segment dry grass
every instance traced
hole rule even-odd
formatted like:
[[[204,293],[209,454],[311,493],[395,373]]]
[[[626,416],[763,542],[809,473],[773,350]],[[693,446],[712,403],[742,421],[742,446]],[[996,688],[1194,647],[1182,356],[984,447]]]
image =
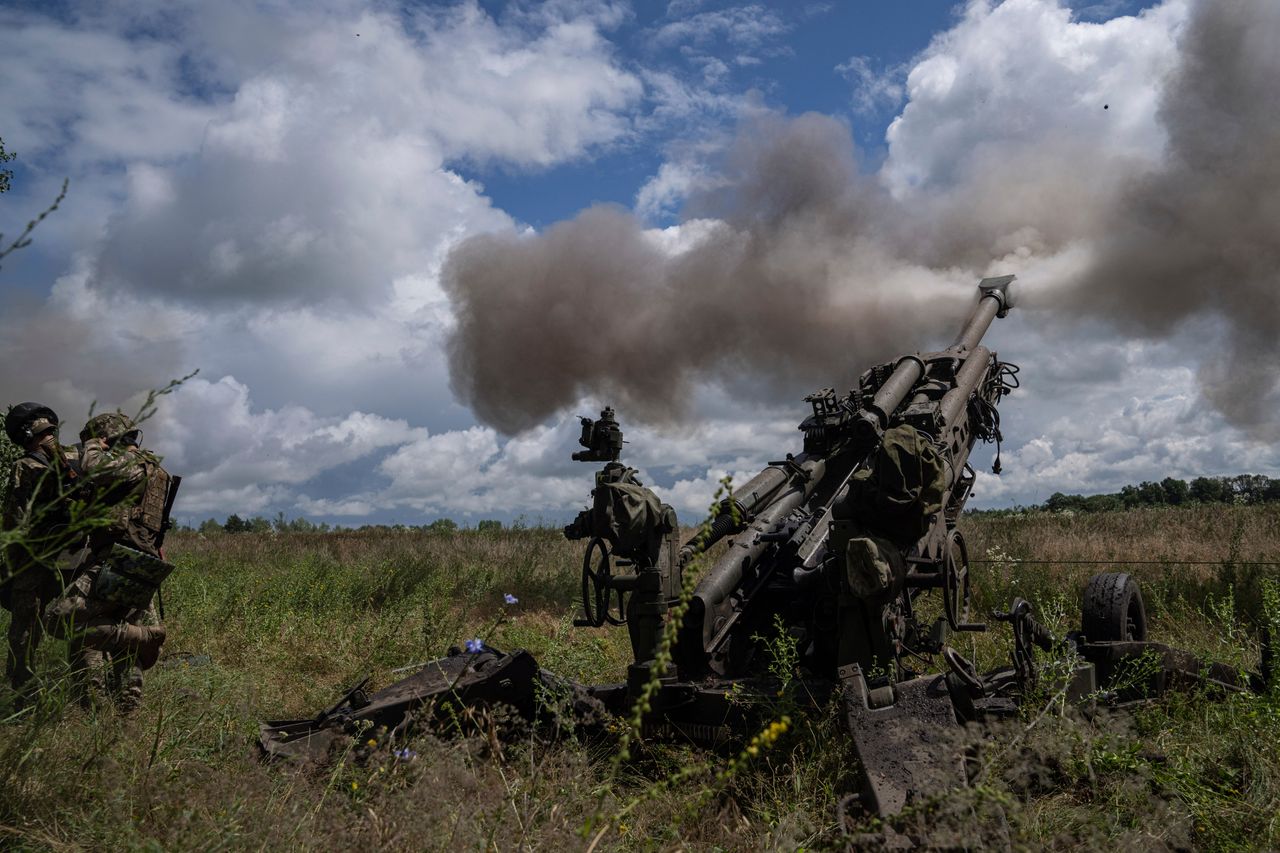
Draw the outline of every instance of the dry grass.
[[[44,646],[42,666],[50,688],[38,710],[0,725],[0,834],[31,849],[330,849],[352,846],[398,849],[581,848],[602,829],[599,848],[829,848],[846,843],[835,824],[834,803],[851,783],[852,756],[832,716],[800,721],[775,747],[722,782],[714,777],[733,757],[669,747],[649,748],[613,777],[607,745],[545,741],[515,731],[497,754],[486,738],[441,741],[422,735],[408,761],[361,748],[321,773],[259,764],[253,745],[259,719],[310,715],[367,672],[379,686],[395,679],[392,669],[434,657],[469,636],[488,636],[497,647],[528,647],[548,669],[592,682],[619,678],[629,655],[625,632],[573,629],[580,547],[550,530],[491,533],[177,536],[169,547],[180,568],[165,590],[171,651],[209,655],[208,665],[166,665],[151,672],[145,708],[134,718],[89,714],[63,701],[57,644]],[[895,822],[902,829],[928,821],[944,824],[957,842],[968,845],[1254,848],[1280,847],[1280,702],[1267,698],[1208,703],[1190,697],[1151,707],[1129,718],[1087,722],[1057,711],[1019,725],[1018,747],[989,746],[990,769],[979,785]],[[1280,561],[1280,507],[1210,507],[1080,516],[978,517],[965,522],[972,558],[997,560],[974,566],[979,609],[1006,605],[1014,593],[1030,598],[1059,630],[1074,626],[1080,588],[1095,568],[1064,561],[1104,559],[1214,561],[1193,568],[1168,562],[1130,567],[1144,584],[1154,635],[1227,660],[1250,662],[1258,651],[1249,627],[1268,569],[1243,566],[1245,560]],[[989,665],[1004,663],[1004,638],[983,634],[974,653]],[[504,622],[501,596],[508,591],[521,599]]]

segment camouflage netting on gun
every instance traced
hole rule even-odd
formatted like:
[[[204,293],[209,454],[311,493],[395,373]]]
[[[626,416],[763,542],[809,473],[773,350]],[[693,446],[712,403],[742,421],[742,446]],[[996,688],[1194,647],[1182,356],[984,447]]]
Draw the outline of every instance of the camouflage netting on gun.
[[[846,582],[849,590],[859,598],[868,598],[888,591],[907,574],[907,566],[901,550],[888,540],[878,537],[858,534],[850,529],[851,523],[838,521],[833,525],[832,534],[833,543],[844,543],[840,546],[845,559]]]
[[[653,535],[666,533],[674,527],[673,510],[660,501],[656,494],[646,487],[629,482],[607,482],[597,484],[593,509],[593,524],[596,535],[608,540],[615,550],[624,552],[644,549]]]
[[[870,467],[859,471],[851,477],[848,496],[839,516],[860,522],[864,528],[890,539],[902,548],[908,548],[928,530],[931,516],[940,511],[947,484],[944,462],[928,437],[909,425],[900,425],[886,431]]]

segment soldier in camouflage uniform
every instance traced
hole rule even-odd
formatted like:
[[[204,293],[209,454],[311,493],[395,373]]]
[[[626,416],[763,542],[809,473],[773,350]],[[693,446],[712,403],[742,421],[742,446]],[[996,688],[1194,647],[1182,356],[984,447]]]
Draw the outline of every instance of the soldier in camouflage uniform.
[[[45,613],[49,629],[71,637],[89,702],[114,693],[118,707],[126,713],[137,708],[142,698],[143,671],[155,663],[165,636],[152,596],[159,583],[132,600],[115,595],[106,580],[119,578],[122,570],[132,577],[134,564],[165,565],[160,545],[163,535],[165,505],[172,479],[153,454],[140,448],[141,433],[127,417],[114,412],[93,417],[80,434],[82,444],[80,467],[96,502],[109,510],[112,523],[89,532],[90,566]]]
[[[78,474],[74,457],[57,442],[58,418],[52,409],[39,403],[23,403],[11,408],[5,419],[5,433],[24,453],[13,466],[3,512],[4,530],[20,535],[5,548],[3,571],[0,575],[0,602],[11,613],[6,664],[6,677],[22,701],[32,677],[32,660],[43,633],[41,615],[46,605],[58,596],[70,579],[72,556],[85,539],[82,531],[78,535],[72,522],[70,505]]]

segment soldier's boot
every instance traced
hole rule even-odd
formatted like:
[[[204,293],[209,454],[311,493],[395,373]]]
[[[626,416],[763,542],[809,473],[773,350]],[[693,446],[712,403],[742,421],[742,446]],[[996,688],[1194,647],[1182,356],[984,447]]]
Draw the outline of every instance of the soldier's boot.
[[[158,625],[137,625],[126,623],[91,626],[84,631],[83,640],[86,645],[119,656],[134,655],[138,666],[143,670],[149,669],[157,662],[161,647],[166,637],[165,627]]]
[[[132,714],[142,705],[143,671],[135,661],[127,657],[115,661],[112,672],[113,679],[113,691],[117,709],[121,714],[126,715]]]
[[[73,675],[80,704],[87,709],[104,707],[109,700],[107,669],[107,657],[101,650],[75,643],[72,648],[72,657]]]

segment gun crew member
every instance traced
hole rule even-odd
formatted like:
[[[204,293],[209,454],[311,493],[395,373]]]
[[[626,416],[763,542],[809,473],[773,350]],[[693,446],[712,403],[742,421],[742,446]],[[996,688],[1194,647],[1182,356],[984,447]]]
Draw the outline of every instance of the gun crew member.
[[[40,403],[24,402],[12,407],[5,418],[5,434],[24,454],[13,465],[3,510],[3,528],[6,533],[3,564],[0,568],[0,602],[11,614],[7,638],[6,678],[18,695],[19,704],[29,698],[29,687],[33,675],[32,660],[43,633],[41,615],[45,607],[62,592],[71,570],[71,556],[84,541],[83,529],[78,534],[72,518],[71,502],[79,471],[72,449],[62,447],[58,441],[59,420],[54,410]]]
[[[154,665],[166,635],[153,600],[161,582],[174,567],[163,560],[162,544],[179,478],[169,475],[156,455],[140,448],[142,433],[128,417],[115,412],[92,417],[80,435],[82,443],[80,467],[95,504],[108,512],[110,524],[92,529],[89,536],[90,566],[45,612],[48,630],[70,637],[78,657],[86,702],[95,702],[110,694],[125,714],[137,708],[142,699],[143,671]]]

